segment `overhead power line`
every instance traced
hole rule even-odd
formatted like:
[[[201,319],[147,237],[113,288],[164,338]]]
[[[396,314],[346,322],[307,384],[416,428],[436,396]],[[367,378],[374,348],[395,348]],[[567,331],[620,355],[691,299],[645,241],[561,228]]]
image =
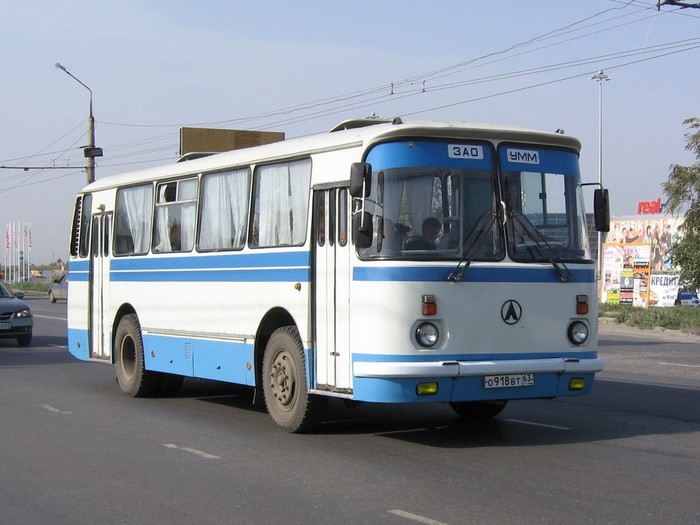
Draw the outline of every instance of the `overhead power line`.
[[[656,3],[644,3],[639,0],[612,0],[621,6],[604,10],[575,22],[478,57],[395,81],[341,94],[260,113],[211,122],[192,124],[140,124],[100,121],[101,125],[124,126],[138,128],[168,128],[188,126],[222,127],[234,125],[245,125],[247,129],[256,130],[282,125],[295,124],[321,117],[378,106],[407,98],[470,86],[547,73],[564,69],[582,68],[595,62],[595,71],[602,68],[610,70],[697,48],[700,41],[681,41],[594,57],[585,58],[497,74],[438,84],[437,79],[465,73],[476,68],[543,50],[647,20],[656,16],[678,13],[678,9],[657,13]],[[100,165],[112,167],[156,162],[152,159],[130,162],[119,162],[127,159],[177,149],[177,131],[151,138],[110,146],[111,155]],[[580,73],[503,90],[480,96],[430,107],[409,113],[401,113],[406,116],[505,95],[589,75],[591,71],[587,70]],[[78,163],[64,151],[45,164],[51,164],[60,159]],[[635,10],[611,17],[606,15],[615,11],[622,11],[631,7]],[[38,155],[4,162],[36,160]],[[641,59],[620,63],[636,56]],[[638,17],[649,11],[654,15]],[[27,169],[50,169],[31,166]],[[11,166],[14,170],[24,168]]]

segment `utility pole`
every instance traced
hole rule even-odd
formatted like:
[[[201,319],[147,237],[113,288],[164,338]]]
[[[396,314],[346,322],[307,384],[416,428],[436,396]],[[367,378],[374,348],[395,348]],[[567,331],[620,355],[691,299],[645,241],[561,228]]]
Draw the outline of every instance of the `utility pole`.
[[[601,70],[588,79],[598,82],[599,86],[598,123],[599,123],[598,135],[599,143],[599,158],[598,175],[600,188],[603,189],[603,82],[613,79]],[[603,233],[598,231],[598,252],[597,256],[598,278],[602,283],[603,247]]]
[[[67,70],[67,68],[59,63],[55,63],[55,67],[63,71],[89,91],[90,96],[89,107],[88,130],[88,144],[83,148],[86,161],[87,180],[88,184],[95,181],[95,157],[99,157],[103,156],[103,150],[95,146],[95,135],[93,109],[93,98],[92,91],[89,87]]]

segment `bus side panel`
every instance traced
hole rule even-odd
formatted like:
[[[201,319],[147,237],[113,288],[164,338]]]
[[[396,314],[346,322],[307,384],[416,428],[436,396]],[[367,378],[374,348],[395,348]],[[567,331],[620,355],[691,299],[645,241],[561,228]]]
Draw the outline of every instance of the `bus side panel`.
[[[145,356],[146,369],[191,377],[216,380],[254,386],[253,355],[253,345],[238,342],[207,340],[188,338],[171,337],[149,334],[144,334]]]
[[[70,328],[70,326],[67,331],[68,339],[68,347],[71,354],[75,357],[82,360],[90,360],[89,349],[89,341],[87,329]]]
[[[90,360],[90,348],[88,326],[89,313],[88,308],[88,300],[89,260],[74,260],[69,263],[69,281],[67,311],[67,324],[68,346],[69,352],[75,357],[82,360]]]

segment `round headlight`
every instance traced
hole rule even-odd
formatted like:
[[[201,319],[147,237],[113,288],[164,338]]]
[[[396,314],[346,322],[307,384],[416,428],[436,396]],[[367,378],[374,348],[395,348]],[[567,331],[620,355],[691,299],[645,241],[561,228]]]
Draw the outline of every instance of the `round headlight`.
[[[575,345],[580,345],[584,344],[587,340],[589,336],[589,329],[587,325],[581,321],[574,321],[569,325],[568,332],[568,337],[571,343]]]
[[[417,327],[415,335],[417,341],[420,346],[427,348],[434,346],[437,342],[439,338],[439,333],[438,329],[434,324],[429,322],[424,322],[426,323],[422,323]]]

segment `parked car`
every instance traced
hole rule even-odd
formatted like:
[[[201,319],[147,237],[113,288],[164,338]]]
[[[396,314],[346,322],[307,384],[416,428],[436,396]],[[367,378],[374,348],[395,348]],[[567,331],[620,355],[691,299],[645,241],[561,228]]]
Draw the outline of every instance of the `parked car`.
[[[676,305],[690,306],[695,307],[700,307],[700,300],[697,292],[685,289],[679,290],[676,302]]]
[[[49,288],[48,293],[49,302],[54,303],[58,300],[66,300],[68,292],[68,274],[65,274],[55,281],[54,284]]]
[[[14,293],[4,282],[0,281],[0,338],[15,338],[20,346],[27,346],[31,343],[33,327],[33,318],[31,310],[27,304],[21,300],[25,295],[21,292]]]

